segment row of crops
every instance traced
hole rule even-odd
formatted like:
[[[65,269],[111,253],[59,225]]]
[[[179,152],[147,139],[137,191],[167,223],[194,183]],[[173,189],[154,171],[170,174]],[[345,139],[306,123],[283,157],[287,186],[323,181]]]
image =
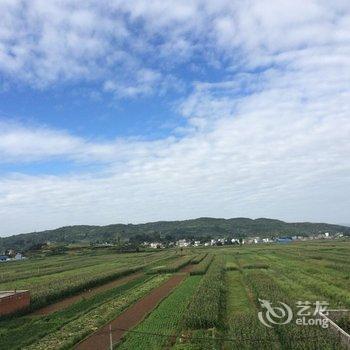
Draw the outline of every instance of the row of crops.
[[[338,306],[346,305],[349,294],[348,274],[342,270],[337,274],[332,274],[323,257],[316,259],[317,266],[305,264],[310,258],[310,250],[305,260],[296,259],[300,252],[278,247],[275,251],[270,248],[265,251],[247,250],[240,253],[224,249],[218,254],[213,250],[192,267],[191,277],[201,278],[195,290],[186,301],[182,300],[182,305],[187,304],[185,310],[180,312],[183,321],[175,320],[176,325],[181,325],[181,332],[178,327],[166,327],[166,312],[171,320],[175,311],[170,309],[163,313],[161,306],[135,329],[136,335],[128,335],[120,348],[125,349],[142,349],[142,339],[154,349],[171,348],[176,350],[225,349],[324,349],[342,349],[339,340],[326,330],[318,326],[300,326],[294,323],[268,328],[259,321],[257,315],[261,308],[259,299],[270,300],[274,305],[281,300],[293,307],[294,314],[298,311],[295,306],[297,300],[326,300],[329,291],[336,292],[334,300],[338,300]],[[348,318],[344,318],[340,321],[345,329],[349,328]],[[196,276],[196,271],[201,265],[207,267]],[[316,276],[315,269],[319,269],[323,276]],[[346,272],[350,273],[349,263]],[[161,326],[164,319],[164,330]],[[136,334],[139,329],[142,334]],[[338,259],[334,255],[331,259]],[[162,344],[158,348],[155,344]]]
[[[173,259],[173,255],[165,258],[164,252],[157,255],[133,254],[118,255],[112,254],[103,257],[99,257],[95,265],[90,264],[94,262],[95,256],[87,256],[84,261],[79,258],[76,260],[72,258],[71,265],[67,264],[66,269],[62,272],[45,274],[43,275],[25,278],[20,278],[10,282],[0,283],[0,290],[26,289],[30,290],[31,296],[31,309],[36,309],[58,300],[113,280],[130,274],[150,266],[155,263],[159,264],[159,261]],[[8,265],[11,270],[19,269],[23,272],[23,262],[19,263],[7,263],[2,265]],[[55,258],[48,258],[48,263],[53,270],[60,267],[54,264],[61,263]],[[34,268],[35,262],[29,260],[30,270]]]
[[[326,330],[316,326],[302,327],[294,323],[269,328],[261,324],[256,315],[261,309],[259,299],[269,300],[275,304],[279,301],[283,301],[292,307],[296,313],[296,300],[307,300],[311,302],[318,300],[329,300],[332,307],[346,307],[350,299],[349,286],[349,263],[344,262],[344,248],[338,256],[334,248],[324,245],[316,252],[309,247],[278,246],[274,247],[268,246],[264,249],[256,247],[248,247],[212,248],[196,254],[194,250],[182,256],[158,253],[147,257],[135,254],[130,256],[130,261],[140,263],[132,266],[111,269],[111,265],[103,271],[99,265],[95,270],[87,263],[76,277],[77,285],[84,285],[80,278],[87,275],[87,271],[93,271],[92,278],[104,278],[111,273],[132,273],[126,270],[139,269],[147,265],[146,271],[153,270],[153,274],[143,274],[139,277],[120,286],[103,292],[72,305],[66,309],[47,316],[34,317],[26,316],[0,322],[0,349],[67,349],[118,315],[126,308],[166,281],[170,277],[165,272],[176,272],[191,263],[191,273],[150,315],[126,336],[124,342],[115,346],[119,349],[173,349],[178,350],[225,349],[341,349],[339,342]],[[329,264],[339,264],[342,268],[336,271]],[[348,317],[342,320],[343,327],[348,327]],[[72,276],[68,270],[63,277]]]
[[[163,274],[154,276],[144,276],[120,286],[104,292],[95,296],[72,305],[66,309],[47,316],[35,317],[26,316],[16,320],[3,321],[0,325],[0,349],[71,349],[72,346],[90,334],[121,313],[126,308],[131,305],[168,279],[168,275]]]
[[[174,261],[169,262],[168,264],[161,266],[157,266],[152,268],[147,272],[150,273],[173,273],[178,271],[182,268],[186,266],[191,263],[191,262],[194,257],[195,256],[192,255],[188,256],[182,256]]]
[[[332,334],[319,327],[313,326],[306,327],[308,326],[301,327],[292,322],[288,323],[289,324],[273,327],[280,346],[284,349],[315,349],[315,346],[322,349],[334,349],[335,344],[338,345],[337,339],[333,338]],[[294,295],[290,289],[288,290],[283,288],[275,282],[276,281],[263,271],[250,271],[246,276],[245,280],[250,289],[253,291],[258,306],[258,299],[273,301],[274,303],[278,303],[280,301],[284,302],[292,308],[295,314],[297,314],[296,301],[301,296]]]
[[[140,253],[136,256],[133,254],[124,254],[119,256],[114,252],[108,251],[101,251],[103,252],[72,253],[46,257],[35,257],[20,261],[12,261],[5,264],[0,264],[0,285],[6,282],[17,281],[24,279],[43,276],[47,276],[63,272],[75,270],[76,271],[71,273],[79,273],[85,268],[97,268],[98,266],[102,268],[114,267],[128,267],[131,265],[139,265],[141,260],[153,260],[155,253],[150,252],[144,253]]]
[[[131,349],[136,350],[150,349],[155,350],[159,350],[170,347],[175,342],[176,336],[181,330],[182,326],[182,320],[188,304],[197,288],[201,278],[200,276],[190,276],[154,310],[147,319],[139,325],[127,336],[125,341],[121,345],[117,346],[118,349],[129,350]]]
[[[193,267],[190,273],[192,275],[202,275],[206,273],[213,259],[213,255],[208,255],[203,259],[198,263],[198,264]]]
[[[184,323],[186,328],[193,329],[203,329],[220,326],[221,302],[224,285],[224,274],[223,261],[218,257],[216,257],[205,275],[204,275],[198,288],[190,303],[184,316]]]
[[[203,254],[198,254],[197,256],[192,259],[192,264],[197,264],[201,262],[208,254],[206,253],[201,253]]]
[[[258,255],[251,251],[238,257],[240,266],[246,269],[227,269],[230,276],[235,276],[234,278],[243,280],[243,285],[247,292],[245,296],[236,290],[234,292],[237,298],[242,297],[241,301],[232,301],[233,295],[227,302],[228,313],[227,318],[227,327],[226,336],[232,340],[224,342],[224,349],[231,349],[235,348],[250,349],[258,348],[269,349],[342,349],[339,341],[328,331],[317,326],[299,326],[292,322],[287,325],[276,326],[270,329],[262,325],[257,318],[257,312],[261,310],[259,299],[270,300],[275,306],[280,300],[293,307],[294,316],[297,312],[296,305],[297,300],[305,300],[313,302],[317,300],[332,300],[326,297],[328,293],[327,289],[335,290],[331,283],[322,285],[322,280],[335,281],[334,274],[330,274],[320,266],[309,265],[298,259],[300,252],[287,251],[264,251],[260,250]],[[349,297],[344,278],[341,284],[341,278],[337,280],[342,293],[336,295],[338,306],[346,302],[346,293]],[[235,267],[237,261],[237,256],[230,258],[225,266],[230,265],[232,260]],[[252,262],[255,254],[258,262]],[[227,285],[229,289],[234,289],[231,285]]]

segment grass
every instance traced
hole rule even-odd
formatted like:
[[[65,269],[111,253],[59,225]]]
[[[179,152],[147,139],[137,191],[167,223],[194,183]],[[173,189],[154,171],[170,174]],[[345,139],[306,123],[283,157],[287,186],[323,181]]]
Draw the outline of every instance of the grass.
[[[252,311],[252,306],[250,302],[248,297],[247,292],[244,286],[241,273],[237,271],[230,271],[226,273],[226,286],[230,286],[227,288],[226,297],[227,299],[226,306],[229,318],[233,313],[243,313],[247,312]]]

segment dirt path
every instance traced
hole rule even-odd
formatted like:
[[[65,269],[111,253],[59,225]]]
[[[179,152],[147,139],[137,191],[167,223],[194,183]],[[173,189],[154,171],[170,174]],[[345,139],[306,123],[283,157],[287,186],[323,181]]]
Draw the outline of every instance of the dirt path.
[[[143,272],[138,272],[119,278],[115,280],[99,286],[92,288],[77,295],[72,296],[37,310],[29,315],[47,315],[65,308],[76,302],[77,302],[85,298],[88,298],[97,294],[105,291],[119,286],[135,279],[143,275]]]
[[[174,275],[163,284],[155,289],[149,294],[124,311],[124,312],[115,319],[81,342],[76,345],[75,349],[82,350],[104,350],[109,349],[110,341],[109,329],[111,324],[112,330],[113,345],[119,342],[127,330],[131,329],[143,320],[163,299],[169,295],[171,291],[185,279],[192,266],[188,265],[182,269],[180,273]]]

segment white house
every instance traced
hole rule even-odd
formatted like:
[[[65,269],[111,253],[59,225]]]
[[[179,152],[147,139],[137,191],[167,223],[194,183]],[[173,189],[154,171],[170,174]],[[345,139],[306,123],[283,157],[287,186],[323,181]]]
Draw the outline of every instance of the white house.
[[[20,253],[18,253],[16,254],[14,259],[17,260],[21,260],[26,258]]]
[[[178,246],[181,247],[185,247],[189,246],[190,243],[188,242],[184,239],[180,240],[178,240],[177,243]]]
[[[161,248],[163,247],[162,243],[158,242],[152,242],[151,244],[150,242],[150,247],[155,249],[160,248]]]

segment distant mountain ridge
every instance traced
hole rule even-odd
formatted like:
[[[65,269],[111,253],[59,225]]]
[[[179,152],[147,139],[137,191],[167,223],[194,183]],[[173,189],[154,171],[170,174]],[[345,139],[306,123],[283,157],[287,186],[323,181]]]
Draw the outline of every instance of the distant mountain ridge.
[[[10,248],[20,250],[25,250],[34,245],[44,243],[48,241],[52,242],[63,243],[90,242],[94,243],[115,241],[119,239],[141,239],[150,237],[157,239],[166,237],[170,239],[193,238],[199,238],[208,236],[215,237],[229,236],[233,237],[252,236],[271,237],[285,235],[301,235],[306,236],[319,233],[328,232],[332,234],[340,232],[350,236],[350,227],[324,223],[315,223],[305,222],[289,223],[279,220],[263,218],[254,219],[246,218],[235,218],[227,219],[203,217],[201,218],[178,221],[162,221],[139,224],[115,224],[104,226],[98,226],[82,225],[68,226],[55,229],[16,235],[0,238],[0,251]]]

